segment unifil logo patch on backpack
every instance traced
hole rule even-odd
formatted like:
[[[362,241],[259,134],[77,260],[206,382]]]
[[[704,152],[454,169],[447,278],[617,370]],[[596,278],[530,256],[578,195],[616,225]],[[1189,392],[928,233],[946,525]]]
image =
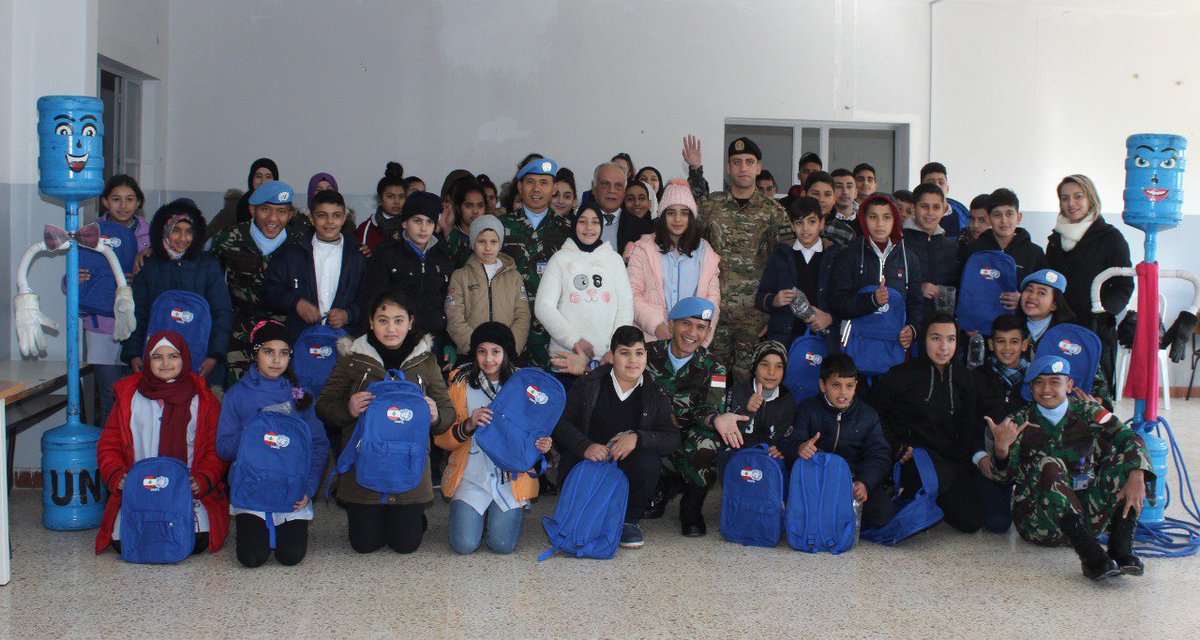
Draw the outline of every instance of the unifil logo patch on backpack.
[[[749,467],[750,466],[744,466],[740,473],[740,477],[744,480],[750,483],[756,483],[762,480],[763,476],[762,470]]]
[[[1082,346],[1072,342],[1068,339],[1064,338],[1058,343],[1058,347],[1061,352],[1067,355],[1079,355],[1082,351]]]
[[[157,492],[169,485],[169,478],[165,476],[160,476],[148,475],[143,480],[143,487],[151,491]]]
[[[308,351],[310,356],[321,359],[330,357],[333,353],[333,348],[328,346],[318,345],[310,345]]]
[[[979,272],[980,276],[988,280],[996,280],[1000,278],[1001,274],[999,270],[991,267],[982,267]]]
[[[184,324],[192,322],[194,318],[194,314],[191,312],[177,307],[172,309],[170,313],[172,319],[179,323]]]
[[[271,432],[267,432],[263,438],[264,443],[274,449],[279,449],[287,447],[291,441],[288,436]]]
[[[534,404],[543,405],[547,403],[550,398],[535,385],[530,385],[526,387],[526,393],[530,401],[534,403]]]
[[[401,424],[409,422],[413,417],[413,412],[409,409],[405,408],[403,409],[393,405],[388,408],[386,412],[387,418],[397,423]]]
[[[805,354],[805,361],[810,364],[815,366],[819,366],[823,361],[823,355],[810,351]]]

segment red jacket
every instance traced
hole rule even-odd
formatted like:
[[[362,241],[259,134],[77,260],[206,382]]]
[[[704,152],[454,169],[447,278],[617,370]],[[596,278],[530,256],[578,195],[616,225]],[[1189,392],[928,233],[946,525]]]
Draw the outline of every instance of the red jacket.
[[[223,482],[227,464],[217,454],[215,447],[216,428],[220,411],[220,403],[207,387],[204,379],[193,372],[189,372],[199,393],[197,428],[191,470],[192,477],[201,488],[198,497],[206,509],[210,522],[209,549],[214,552],[220,549],[229,528],[229,503]],[[111,544],[114,525],[121,506],[121,492],[116,488],[134,462],[131,423],[131,404],[141,373],[134,373],[119,380],[114,387],[115,401],[97,445],[97,453],[100,475],[109,488],[110,494],[95,543],[95,553],[100,553]]]
[[[378,245],[388,239],[388,235],[384,233],[382,229],[374,222],[374,214],[373,214],[356,228],[355,237],[359,244],[366,246],[373,252]]]

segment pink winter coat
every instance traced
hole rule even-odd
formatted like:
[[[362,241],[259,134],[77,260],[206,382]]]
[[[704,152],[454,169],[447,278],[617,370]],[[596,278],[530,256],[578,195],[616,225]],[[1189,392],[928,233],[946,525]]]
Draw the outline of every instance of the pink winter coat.
[[[634,324],[645,333],[647,341],[657,340],[653,332],[660,325],[666,323],[667,312],[660,250],[656,243],[654,234],[646,234],[626,249],[629,256],[627,270],[634,298]],[[706,240],[701,240],[699,248],[702,258],[696,295],[712,301],[716,308],[709,331],[703,342],[704,347],[710,346],[718,322],[720,305],[719,266],[720,257]]]

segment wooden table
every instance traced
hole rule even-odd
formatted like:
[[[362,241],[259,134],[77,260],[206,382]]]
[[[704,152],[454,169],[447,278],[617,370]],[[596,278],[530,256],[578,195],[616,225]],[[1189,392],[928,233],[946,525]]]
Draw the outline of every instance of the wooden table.
[[[0,493],[0,586],[8,584],[11,578],[9,531],[8,491],[11,487],[11,468],[17,434],[49,417],[66,406],[66,395],[52,395],[54,391],[65,387],[67,380],[66,363],[61,361],[0,361],[0,413],[0,428],[6,436],[0,440],[0,475],[8,484]],[[79,370],[82,388],[81,401],[84,409],[90,406],[91,386],[81,381],[93,371],[91,365],[85,365]]]

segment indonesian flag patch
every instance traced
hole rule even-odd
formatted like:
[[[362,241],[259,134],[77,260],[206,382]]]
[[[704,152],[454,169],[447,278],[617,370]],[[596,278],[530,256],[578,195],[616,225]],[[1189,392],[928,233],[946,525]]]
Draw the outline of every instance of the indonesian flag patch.
[[[711,378],[711,387],[716,388],[722,388],[722,389],[726,387],[726,376],[722,375],[713,375]]]

